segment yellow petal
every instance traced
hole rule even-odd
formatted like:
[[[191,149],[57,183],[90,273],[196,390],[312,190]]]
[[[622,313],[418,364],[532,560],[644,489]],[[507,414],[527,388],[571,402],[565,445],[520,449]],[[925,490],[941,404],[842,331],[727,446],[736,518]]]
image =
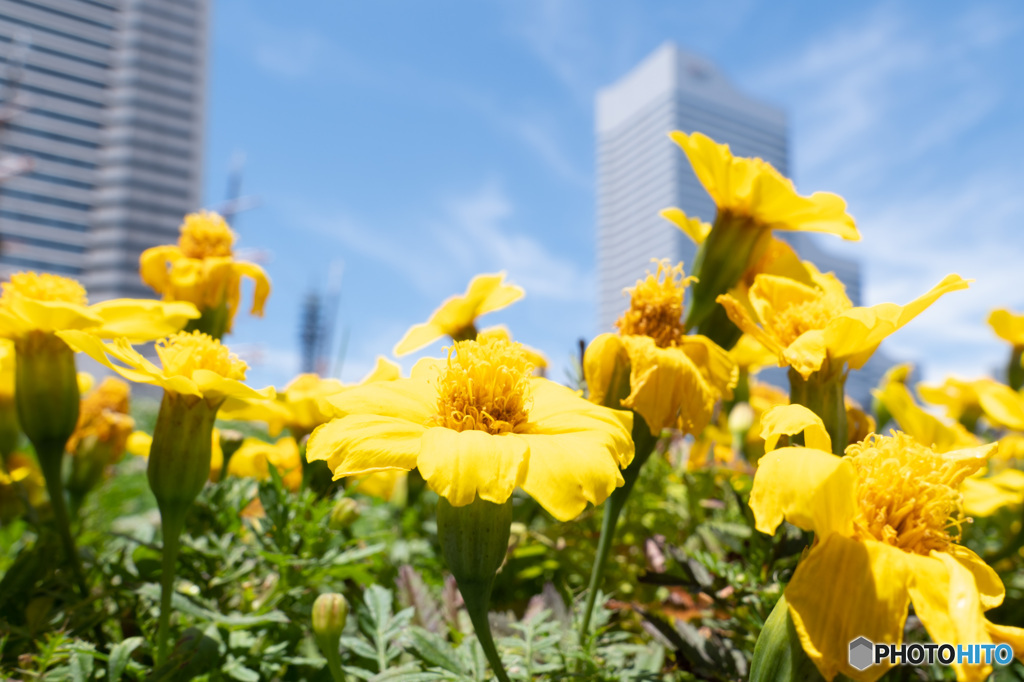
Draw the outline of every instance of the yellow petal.
[[[909,591],[916,613],[933,641],[938,643],[961,644],[990,642],[979,594],[973,573],[953,557],[946,553],[933,551],[929,556],[907,554],[909,573]],[[991,666],[974,666],[954,664],[958,680],[984,681],[991,672]]]
[[[635,454],[632,437],[633,415],[630,411],[610,409],[583,399],[570,389],[544,378],[532,378],[530,384],[533,403],[529,417],[530,433],[559,434],[573,434],[583,431],[601,435],[606,448],[623,469],[630,464]]]
[[[608,434],[594,430],[581,430],[575,432],[554,434],[548,433],[526,433],[519,436],[527,441],[529,449],[529,466],[522,486],[525,492],[538,501],[552,516],[561,521],[568,521],[579,515],[589,502],[595,505],[601,504],[615,488],[623,484],[619,461],[614,455],[614,444]]]
[[[629,335],[622,338],[631,361],[630,394],[622,403],[642,416],[653,434],[659,434],[663,429],[680,423],[681,430],[689,434],[700,433],[710,420],[716,398],[715,394],[693,362],[680,348],[658,348],[650,337]]]
[[[152,436],[146,432],[140,431],[134,431],[129,436],[126,442],[126,451],[133,455],[144,458],[148,458],[150,452],[152,441]]]
[[[989,420],[1001,426],[1019,431],[1024,430],[1024,398],[1010,387],[991,380],[974,382],[979,402]]]
[[[701,335],[691,334],[682,337],[678,346],[693,362],[707,382],[714,390],[719,399],[730,400],[738,380],[738,369],[729,352],[725,350],[709,338]]]
[[[363,384],[326,398],[325,401],[341,413],[348,414],[366,413],[398,418],[420,424],[426,424],[437,412],[437,388],[425,381],[411,378],[391,381],[380,381]]]
[[[468,287],[465,297],[475,308],[475,316],[480,316],[506,307],[522,298],[525,293],[521,287],[504,283],[505,273],[501,272],[496,274],[479,275],[473,278]]]
[[[306,453],[307,461],[325,460],[333,472],[335,479],[391,469],[410,470],[415,467],[426,428],[399,418],[366,414],[347,416],[333,420],[316,428],[308,439]]]
[[[59,301],[42,301],[14,295],[8,304],[10,310],[26,328],[49,332],[64,330],[78,330],[94,328],[102,324],[102,319],[87,307],[81,305]]]
[[[733,293],[719,295],[716,300],[726,311],[729,318],[744,334],[749,335],[775,356],[779,366],[784,366],[786,361],[784,357],[784,350],[777,340],[763,330],[754,316],[752,308],[748,309]]]
[[[907,565],[904,559],[909,555],[895,548],[876,541],[859,541],[834,533],[818,543],[801,561],[784,593],[804,650],[828,681],[840,673],[859,681],[873,681],[882,676],[890,666],[883,664],[858,671],[848,664],[849,643],[861,635],[876,643],[901,644],[909,602]]]
[[[803,529],[816,531],[820,540],[832,533],[848,535],[853,533],[853,520],[857,512],[857,472],[849,461],[826,452],[810,448],[788,447],[766,453],[758,462],[750,498],[750,506],[754,513],[757,529],[771,535],[784,519]]]
[[[1024,345],[1024,315],[1016,314],[1006,309],[993,310],[989,316],[988,323],[999,337],[1016,346]]]
[[[265,304],[271,290],[270,281],[266,273],[260,266],[253,263],[242,261],[234,261],[234,269],[237,277],[248,277],[252,279],[255,285],[253,302],[250,313],[252,315],[263,317]]]
[[[881,341],[908,323],[946,293],[968,288],[969,282],[952,273],[923,295],[904,306],[891,303],[885,303],[865,308],[850,308],[829,322],[825,331],[825,335],[830,357],[840,361],[845,360],[851,369],[859,369],[870,357]]]
[[[468,505],[478,498],[498,504],[506,503],[515,488],[522,485],[526,475],[529,458],[528,441],[514,434],[494,435],[475,430],[459,432],[441,427],[426,429],[417,463],[418,468],[429,488],[456,507]]]
[[[889,382],[881,392],[875,391],[875,395],[885,406],[901,429],[920,443],[938,452],[945,452],[957,447],[967,447],[978,443],[977,438],[968,432],[960,424],[946,425],[933,415],[929,414],[915,403],[906,385],[898,382]]]
[[[712,228],[711,224],[702,221],[697,217],[690,218],[679,208],[672,207],[661,211],[660,215],[674,224],[698,246],[702,244],[706,239]]]
[[[609,391],[619,394],[621,385],[625,390],[621,392],[628,396],[628,376],[630,372],[630,364],[629,355],[621,338],[617,334],[603,333],[594,338],[585,350],[583,363],[583,367],[590,400],[597,404],[606,405],[609,398]],[[620,401],[610,407],[620,407]]]
[[[205,369],[198,369],[193,371],[191,379],[199,389],[204,398],[215,400],[222,400],[228,397],[236,397],[251,400],[267,399],[272,400],[275,394],[273,387],[267,387],[258,390],[252,388],[240,381],[225,377],[213,371]]]
[[[159,384],[161,370],[132,348],[127,342],[123,341],[106,344],[95,335],[77,330],[66,330],[55,333],[76,352],[82,352],[131,381],[140,383]],[[129,366],[112,363],[110,356]]]
[[[378,356],[374,369],[361,380],[360,383],[367,383],[381,381],[392,381],[401,378],[401,368],[395,363],[382,356]]]
[[[1002,603],[1005,596],[1005,588],[997,573],[980,557],[969,548],[956,544],[951,544],[947,551],[951,557],[972,574],[976,586],[983,612],[997,607]]]
[[[140,256],[140,274],[142,281],[160,294],[165,294],[169,289],[169,274],[168,265],[184,257],[179,247],[172,245],[162,245],[145,250]]]
[[[765,413],[761,417],[762,428],[760,434],[765,441],[765,452],[773,451],[782,435],[792,436],[801,433],[805,434],[805,446],[825,452],[831,452],[831,440],[820,417],[803,405],[794,404],[775,407]]]
[[[200,318],[200,312],[192,303],[177,301],[167,302],[144,299],[115,299],[91,305],[89,310],[102,319],[102,325],[94,332],[104,338],[126,337],[130,342],[144,342],[164,337],[181,330],[190,320]]]
[[[408,330],[401,340],[397,343],[392,352],[396,357],[400,357],[416,351],[432,343],[446,334],[445,330],[438,325],[430,322],[415,325]]]
[[[986,629],[993,642],[997,644],[1007,643],[1013,649],[1014,657],[1020,661],[1024,661],[1024,629],[1010,626],[998,625],[990,622],[986,620]]]
[[[813,329],[803,333],[785,349],[784,356],[789,365],[798,372],[807,380],[811,374],[819,370],[829,356],[829,350],[826,343],[826,336],[823,330]]]

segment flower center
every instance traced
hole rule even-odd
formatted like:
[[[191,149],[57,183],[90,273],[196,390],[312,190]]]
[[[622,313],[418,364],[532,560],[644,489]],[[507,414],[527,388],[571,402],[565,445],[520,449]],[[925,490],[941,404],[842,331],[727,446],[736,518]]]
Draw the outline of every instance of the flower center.
[[[232,253],[232,247],[235,240],[235,235],[226,222],[218,213],[204,211],[187,215],[181,227],[181,234],[179,240],[179,247],[186,257],[200,259],[215,257],[230,257]]]
[[[658,261],[657,271],[653,273],[648,272],[645,279],[637,282],[636,286],[628,290],[631,295],[630,307],[615,324],[622,335],[641,335],[651,337],[660,348],[675,346],[686,332],[682,323],[683,305],[686,287],[694,278],[685,277],[682,263],[670,267],[668,259]]]
[[[807,331],[824,329],[830,320],[851,307],[848,300],[837,295],[822,292],[818,298],[796,303],[777,311],[764,321],[765,331],[786,348]]]
[[[2,283],[2,294],[0,294],[0,305],[7,304],[13,297],[18,296],[40,301],[69,303],[83,306],[87,304],[86,290],[80,283],[73,279],[47,273],[23,272],[11,275],[9,282]]]
[[[932,550],[943,550],[960,539],[961,524],[970,521],[963,515],[961,494],[956,490],[963,480],[983,465],[981,458],[955,460],[933,452],[901,432],[890,436],[873,435],[847,449],[847,457],[856,467],[859,479],[858,494],[859,509],[854,529],[860,538],[871,538],[913,553],[926,555]]]
[[[533,368],[518,344],[494,338],[456,342],[449,351],[447,367],[441,374],[438,385],[438,413],[432,420],[433,425],[443,426],[457,431],[478,430],[493,434],[513,432],[526,423],[531,399],[529,383]]]
[[[218,340],[197,330],[192,332],[180,332],[160,341],[155,345],[155,349],[162,363],[165,373],[170,376],[180,376],[191,377],[195,370],[206,369],[229,379],[244,380],[247,367],[246,363],[241,360]]]

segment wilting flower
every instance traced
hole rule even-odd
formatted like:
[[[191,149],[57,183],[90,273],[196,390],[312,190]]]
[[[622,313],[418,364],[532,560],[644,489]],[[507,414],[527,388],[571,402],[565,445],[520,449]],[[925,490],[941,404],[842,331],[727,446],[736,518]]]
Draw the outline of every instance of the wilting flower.
[[[308,373],[299,375],[271,399],[254,401],[228,400],[218,414],[221,419],[266,422],[270,436],[276,436],[286,427],[296,440],[300,441],[314,429],[336,416],[330,406],[323,403],[323,399],[351,388],[337,379],[320,377],[316,374]],[[381,356],[372,372],[364,378],[361,383],[376,381],[390,381],[400,377],[400,367]]]
[[[687,134],[677,131],[669,135],[685,152],[697,177],[716,204],[717,211],[714,223],[710,228],[674,207],[661,212],[700,245],[692,270],[699,278],[693,292],[693,299],[686,321],[688,327],[704,329],[705,324],[717,332],[712,338],[729,346],[735,337],[727,343],[722,329],[713,318],[717,313],[715,298],[737,285],[764,256],[766,252],[778,249],[782,243],[772,237],[772,230],[788,230],[832,233],[849,240],[859,240],[860,236],[842,198],[834,194],[818,192],[806,197],[797,193],[791,181],[762,159],[734,157],[727,145],[717,143],[701,133]]]
[[[737,370],[727,352],[704,336],[686,334],[681,320],[686,286],[692,280],[684,276],[682,265],[670,266],[667,261],[660,261],[656,273],[650,273],[632,289],[630,307],[616,323],[618,334],[601,334],[591,342],[584,355],[584,370],[592,401],[617,408],[629,408],[642,416],[652,434],[658,435],[663,428],[677,426],[687,433],[698,434],[709,422],[716,400],[730,396],[737,379]]]
[[[326,460],[336,479],[381,471],[418,469],[429,487],[455,507],[469,505],[476,499],[503,505],[518,486],[527,492],[555,517],[565,521],[579,514],[589,502],[599,505],[623,480],[620,470],[633,459],[630,413],[611,410],[586,402],[569,389],[542,378],[531,376],[532,368],[517,344],[492,339],[455,342],[446,361],[420,361],[409,379],[365,384],[325,399],[346,415],[315,429],[308,442],[307,457],[311,460]]]
[[[521,287],[504,283],[505,273],[478,275],[472,279],[465,294],[450,297],[431,315],[427,322],[415,325],[409,329],[393,350],[394,355],[401,356],[414,352],[445,336],[449,336],[455,341],[476,339],[477,334],[476,319],[484,314],[504,308],[522,298],[524,293]]]
[[[292,491],[298,490],[302,483],[302,461],[298,444],[293,437],[285,437],[272,444],[257,438],[246,438],[229,460],[227,475],[252,478],[262,481],[270,479],[269,467],[273,465],[280,475],[285,488]]]
[[[897,433],[890,437],[874,435],[847,448],[845,458],[814,448],[789,447],[769,452],[761,460],[754,480],[750,503],[759,530],[772,535],[783,519],[815,534],[815,543],[799,564],[784,594],[803,649],[828,681],[840,672],[857,680],[876,680],[889,668],[885,663],[860,672],[848,664],[848,644],[861,635],[874,642],[901,643],[910,602],[934,642],[954,644],[1008,642],[1019,652],[1024,630],[991,624],[983,613],[1001,604],[1005,591],[996,573],[970,550],[959,544],[960,528],[965,521],[959,487],[966,478],[983,467],[994,445],[939,454],[921,445],[905,434]],[[960,680],[983,680],[992,671],[990,666],[955,665]]]
[[[967,288],[968,282],[956,275],[949,275],[925,294],[904,306],[888,303],[867,307],[853,307],[841,282],[832,274],[813,271],[814,287],[787,278],[770,275],[758,275],[748,292],[749,300],[741,301],[731,294],[719,295],[718,300],[725,308],[730,318],[741,330],[751,335],[776,354],[779,366],[790,366],[806,379],[819,370],[833,373],[862,367],[885,338],[901,328],[946,293]]]
[[[253,263],[233,259],[233,246],[236,236],[221,216],[216,213],[204,211],[187,215],[181,227],[181,234],[177,245],[158,246],[146,250],[140,257],[140,274],[143,281],[168,301],[187,301],[196,305],[203,314],[202,330],[218,338],[231,331],[233,320],[240,303],[240,284],[243,277],[251,278],[256,286],[250,314],[262,316],[266,300],[270,292],[270,282],[262,268]]]

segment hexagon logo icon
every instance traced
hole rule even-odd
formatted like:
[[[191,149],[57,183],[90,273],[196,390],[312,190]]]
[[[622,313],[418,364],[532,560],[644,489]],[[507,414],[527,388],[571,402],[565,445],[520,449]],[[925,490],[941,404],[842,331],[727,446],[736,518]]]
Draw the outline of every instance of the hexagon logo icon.
[[[861,636],[849,643],[849,664],[858,671],[862,671],[874,664],[874,658],[873,654],[874,646],[872,642],[865,637]]]

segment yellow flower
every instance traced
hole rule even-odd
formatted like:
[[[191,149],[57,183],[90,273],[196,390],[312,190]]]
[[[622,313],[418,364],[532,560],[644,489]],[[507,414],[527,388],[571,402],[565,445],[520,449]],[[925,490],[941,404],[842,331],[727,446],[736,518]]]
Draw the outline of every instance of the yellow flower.
[[[447,335],[456,341],[476,338],[477,332],[475,325],[476,318],[490,312],[504,308],[522,298],[524,293],[521,287],[504,283],[505,272],[479,275],[472,279],[464,295],[448,298],[430,317],[427,322],[415,325],[409,329],[393,350],[394,356],[402,356],[414,352]]]
[[[860,236],[842,198],[835,194],[818,192],[808,197],[799,195],[791,182],[768,163],[758,158],[734,157],[728,145],[718,144],[701,133],[686,134],[676,130],[669,135],[685,152],[698,178],[717,206],[719,213],[748,218],[753,224],[771,229],[832,233],[848,240],[858,241]]]
[[[190,320],[200,316],[194,305],[187,303],[170,303],[141,299],[116,299],[89,305],[84,288],[76,280],[46,273],[22,272],[11,276],[10,281],[0,284],[0,338],[13,339],[17,345],[33,334],[58,332],[64,330],[84,330],[103,338],[124,337],[135,342],[149,341],[179,330]]]
[[[883,403],[900,429],[911,436],[920,443],[938,452],[946,452],[952,450],[976,446],[980,444],[979,440],[959,423],[946,424],[917,405],[907,386],[898,380],[893,380],[885,384],[882,389],[873,391],[874,396]]]
[[[101,384],[81,401],[77,428],[67,443],[67,450],[74,455],[83,442],[89,440],[101,443],[110,450],[111,464],[119,460],[124,451],[128,437],[132,431],[134,420],[128,415],[130,388],[128,384],[113,377],[107,377]]]
[[[308,460],[326,460],[336,479],[388,470],[417,468],[429,487],[456,508],[471,504],[476,499],[503,505],[519,486],[560,521],[578,516],[588,502],[599,505],[623,480],[620,469],[628,465],[633,455],[631,414],[594,405],[579,397],[571,390],[531,374],[532,368],[517,345],[494,339],[455,342],[446,361],[419,362],[409,379],[363,384],[325,400],[346,415],[315,429],[307,445]]]
[[[969,283],[956,275],[949,275],[925,294],[905,306],[888,303],[867,307],[853,307],[841,282],[831,273],[821,274],[814,269],[812,275],[816,286],[809,286],[788,278],[762,274],[755,277],[745,302],[730,294],[719,296],[717,300],[724,306],[730,319],[743,331],[751,335],[776,354],[779,366],[790,366],[806,379],[821,368],[836,373],[844,368],[859,369],[871,356],[882,340],[905,325],[945,293],[967,288]]]
[[[949,644],[1007,642],[1019,653],[1024,631],[990,623],[983,613],[1001,604],[1005,591],[997,575],[975,553],[958,543],[960,527],[965,521],[959,487],[966,478],[983,467],[992,445],[938,455],[903,433],[888,437],[875,435],[848,448],[843,458],[818,449],[789,447],[770,452],[760,460],[750,499],[758,530],[772,535],[783,519],[815,534],[815,543],[801,561],[784,593],[803,648],[828,681],[839,672],[857,680],[876,680],[886,672],[886,664],[857,671],[848,664],[848,644],[861,635],[875,642],[901,643],[910,602],[934,642]],[[959,680],[983,680],[991,671],[991,666],[954,666]]]
[[[228,475],[233,476],[254,478],[261,481],[270,479],[269,466],[273,465],[281,476],[284,485],[288,490],[297,491],[302,485],[302,462],[298,444],[294,438],[285,437],[272,444],[257,438],[246,438],[238,449],[231,457],[228,464]]]
[[[693,279],[684,277],[682,265],[670,266],[667,261],[660,261],[656,273],[650,273],[632,289],[630,307],[616,323],[619,333],[598,335],[589,345],[584,356],[584,371],[592,401],[617,408],[629,408],[642,416],[652,434],[658,435],[663,428],[677,426],[687,433],[697,434],[708,424],[717,399],[730,397],[737,380],[737,369],[727,352],[704,336],[686,334],[681,320],[686,286]],[[629,380],[621,396],[612,384],[614,373],[624,367],[628,368]]]
[[[969,429],[973,429],[979,417],[984,416],[995,426],[1017,430],[1024,430],[1024,400],[1018,392],[1003,384],[988,378],[969,381],[965,381],[949,377],[941,385],[919,384],[917,388],[922,399],[927,402],[945,407],[947,416],[962,423]]]
[[[157,246],[146,250],[140,257],[140,274],[143,281],[168,301],[187,301],[193,303],[203,312],[218,317],[216,324],[207,331],[218,338],[231,330],[240,299],[240,284],[243,277],[251,278],[256,286],[250,314],[262,316],[266,300],[270,292],[270,282],[265,272],[256,263],[234,260],[232,248],[236,237],[222,217],[216,213],[204,211],[187,215],[182,225],[178,245]],[[220,311],[219,315],[206,311]]]
[[[157,342],[154,348],[163,367],[158,367],[139,353],[124,339],[118,339],[111,343],[104,343],[93,335],[77,331],[63,331],[56,334],[74,350],[85,353],[130,381],[160,386],[167,392],[185,397],[188,404],[203,400],[212,406],[218,407],[229,397],[252,399],[269,398],[274,395],[272,387],[256,391],[243,383],[247,365],[218,341],[200,332],[180,332]]]
[[[226,402],[219,413],[219,418],[229,420],[266,421],[270,435],[276,437],[284,428],[288,428],[293,436],[300,441],[314,429],[336,416],[330,406],[323,403],[323,399],[349,389],[341,381],[331,378],[323,378],[316,374],[309,373],[299,375],[272,399],[255,401],[233,399]],[[400,367],[387,359],[379,357],[375,369],[360,382],[396,380],[400,375]]]

